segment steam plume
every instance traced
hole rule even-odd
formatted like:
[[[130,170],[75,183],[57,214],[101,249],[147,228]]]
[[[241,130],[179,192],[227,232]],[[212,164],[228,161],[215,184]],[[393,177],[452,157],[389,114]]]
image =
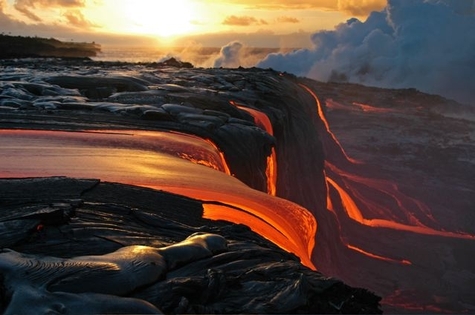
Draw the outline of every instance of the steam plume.
[[[354,18],[337,26],[334,31],[321,31],[312,35],[313,48],[299,50],[286,54],[279,53],[271,54],[257,64],[258,67],[275,69],[313,78],[322,81],[344,81],[388,88],[405,88],[412,87],[428,93],[438,94],[461,102],[475,104],[475,20],[475,1],[471,0],[388,0],[387,6],[381,12],[372,12],[364,22]]]
[[[219,56],[215,59],[214,63],[214,67],[218,67],[235,68],[241,65],[241,54],[243,45],[240,41],[234,41],[226,45],[221,48]]]

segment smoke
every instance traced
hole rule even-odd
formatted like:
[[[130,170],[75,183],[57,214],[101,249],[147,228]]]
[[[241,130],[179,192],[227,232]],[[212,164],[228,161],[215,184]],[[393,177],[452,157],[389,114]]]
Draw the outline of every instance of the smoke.
[[[256,65],[262,68],[270,68],[312,78],[323,81],[342,81],[389,88],[416,88],[424,92],[441,95],[462,102],[475,104],[475,31],[475,0],[388,0],[388,4],[383,11],[372,12],[364,22],[354,18],[337,26],[331,31],[321,31],[312,35],[313,48],[307,49],[300,49],[287,54],[277,53],[270,54]]]

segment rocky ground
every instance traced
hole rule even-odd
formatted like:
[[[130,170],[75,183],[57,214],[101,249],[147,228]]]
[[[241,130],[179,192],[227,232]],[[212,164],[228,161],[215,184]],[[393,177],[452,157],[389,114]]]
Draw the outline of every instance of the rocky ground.
[[[164,130],[191,134],[211,141],[221,150],[233,176],[257,191],[270,192],[269,184],[273,181],[268,169],[272,148],[276,153],[275,192],[279,199],[266,195],[278,209],[299,209],[277,214],[287,224],[259,236],[243,226],[203,219],[202,198],[187,198],[141,188],[90,180],[59,178],[36,180],[2,180],[3,197],[0,206],[7,210],[2,221],[8,242],[4,246],[19,252],[72,258],[83,255],[104,254],[122,246],[142,244],[159,248],[181,241],[194,232],[216,233],[227,238],[228,251],[170,270],[166,279],[127,295],[147,301],[165,312],[311,312],[378,312],[378,298],[364,290],[347,287],[338,278],[354,287],[364,287],[383,297],[383,309],[389,312],[469,312],[474,310],[472,290],[475,272],[470,260],[473,255],[474,229],[474,110],[470,107],[413,90],[387,90],[349,84],[323,83],[261,69],[195,69],[177,64],[133,64],[54,60],[42,62],[32,59],[4,62],[0,78],[0,127],[5,129],[90,130]],[[265,240],[293,233],[302,261],[309,259],[329,279],[299,264],[298,259]],[[3,304],[6,308],[19,283],[8,276],[4,282]],[[59,295],[46,287],[52,301],[60,299],[64,305],[74,305],[79,297]],[[318,94],[330,131],[318,111],[316,101],[304,87]],[[106,297],[107,305],[114,305],[118,298]],[[105,298],[82,295],[88,302]],[[10,177],[11,170],[0,169],[2,177]],[[268,130],[265,119],[255,111],[267,117],[273,128]],[[295,223],[296,215],[306,219]],[[176,209],[186,207],[186,215]],[[133,229],[123,228],[131,222]]]
[[[8,178],[0,181],[2,251],[0,257],[2,276],[0,307],[6,313],[70,312],[75,313],[140,313],[144,312],[193,313],[379,313],[379,298],[365,289],[351,288],[335,278],[329,278],[302,265],[299,258],[281,249],[245,226],[203,218],[203,201],[160,191],[91,179],[49,177],[45,178]],[[233,175],[252,188],[267,192],[269,179],[265,172],[272,146],[280,155],[277,195],[324,207],[323,158],[312,120],[306,120],[308,108],[296,106],[301,100],[293,78],[287,79],[275,72],[255,69],[204,69],[178,68],[167,65],[138,65],[56,60],[41,62],[31,59],[3,63],[0,81],[0,126],[7,129],[86,130],[165,130],[192,134],[212,141],[222,150]],[[135,245],[148,246],[163,254],[172,244],[186,240],[177,247],[185,257],[174,260],[152,260],[150,264],[164,267],[156,280],[137,277],[145,262],[126,255],[116,259],[119,249]],[[226,239],[226,249],[217,251],[187,243],[186,238],[196,232],[218,234]],[[264,130],[247,110],[240,109],[230,101],[266,113],[274,127],[274,137]],[[318,188],[312,195],[292,188],[297,179]],[[310,133],[315,140],[308,139],[308,147],[292,146],[296,138]],[[117,274],[123,275],[126,268],[123,290],[117,293]],[[275,204],[290,210],[296,206],[276,198]],[[292,157],[299,155],[314,166],[309,168]],[[18,177],[9,169],[1,169],[2,177]],[[314,242],[312,234],[303,252],[311,251]],[[311,227],[295,224],[296,228],[311,231]],[[305,167],[306,173],[288,171]],[[292,213],[280,214],[291,219]],[[33,162],[27,169],[36,169]],[[113,146],[128,146],[125,142]],[[61,273],[55,272],[61,266]]]

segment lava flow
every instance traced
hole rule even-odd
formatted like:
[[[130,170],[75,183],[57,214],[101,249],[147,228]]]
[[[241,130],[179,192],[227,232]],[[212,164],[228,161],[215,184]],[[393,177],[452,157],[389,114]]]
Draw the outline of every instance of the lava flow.
[[[273,129],[272,124],[270,120],[266,114],[262,112],[255,109],[249,108],[245,106],[234,101],[229,101],[232,105],[250,114],[253,118],[256,125],[267,132],[269,134],[273,136]],[[275,196],[276,194],[277,170],[277,160],[275,148],[273,147],[270,154],[267,159],[267,166],[266,170],[267,182],[267,191],[270,195]]]
[[[414,309],[421,311],[428,310],[441,312],[445,309],[462,309],[457,300],[452,298],[453,290],[461,290],[462,285],[451,277],[459,277],[457,267],[453,266],[455,259],[452,255],[444,252],[445,248],[458,247],[475,239],[475,235],[465,232],[451,231],[444,228],[444,224],[436,219],[430,206],[418,199],[402,192],[398,183],[387,179],[373,178],[374,174],[378,174],[377,170],[368,163],[357,161],[349,157],[331,130],[317,96],[309,87],[301,84],[302,88],[311,95],[316,104],[322,127],[320,131],[325,152],[325,175],[327,186],[327,209],[334,215],[339,233],[330,234],[337,237],[344,248],[331,253],[343,264],[348,263],[344,269],[337,267],[330,271],[322,271],[334,274],[354,285],[363,286],[375,291],[384,297],[383,301],[391,310]],[[365,104],[353,103],[353,108],[329,100],[331,106],[340,110],[354,111],[355,107],[365,113],[386,115],[398,111],[391,109],[380,109]],[[432,264],[435,257],[443,261],[450,260],[448,265],[427,270],[425,266]],[[334,242],[334,239],[317,240],[320,247],[327,242]],[[314,263],[319,267],[319,257],[314,256]],[[355,264],[355,258],[359,261],[354,270],[350,272]],[[326,228],[321,225],[320,229]]]
[[[110,181],[157,189],[190,197],[204,202],[204,218],[216,220],[226,219],[233,222],[247,225],[282,248],[299,256],[303,264],[311,268],[316,269],[310,259],[314,244],[314,236],[317,228],[315,218],[305,209],[291,202],[258,191],[250,188],[232,176],[228,176],[229,171],[215,145],[210,145],[209,141],[197,137],[184,134],[164,132],[120,131],[71,132],[31,130],[0,130],[1,162],[0,177],[68,176],[79,178],[98,178],[104,181]]]
[[[422,220],[434,223],[434,219],[428,207],[422,203],[412,198],[401,193],[398,188],[397,184],[378,179],[367,178],[345,171],[341,168],[335,166],[330,161],[326,161],[326,179],[329,185],[337,191],[340,200],[347,215],[352,219],[364,225],[375,227],[389,228],[423,234],[460,238],[475,239],[475,236],[464,233],[460,233],[437,230],[421,223]],[[338,140],[331,131],[318,98],[314,92],[308,87],[302,84],[301,86],[307,90],[315,100],[318,111],[319,117],[323,123],[328,134],[349,162],[355,164],[362,164],[348,156]],[[384,205],[372,202],[370,198],[375,198],[378,194],[391,199],[395,200],[396,207],[389,208],[384,209]],[[365,206],[369,215],[376,217],[368,220],[363,216],[362,211],[356,202],[366,205]],[[365,195],[364,190],[358,184],[365,186],[365,190],[369,188],[373,191]],[[341,184],[337,183],[335,178],[328,176],[329,173],[340,179]],[[400,218],[403,222],[397,222],[396,212],[401,213]],[[378,218],[378,216],[386,216],[387,218]],[[326,146],[327,154],[330,150]],[[326,200],[331,200],[330,195]]]

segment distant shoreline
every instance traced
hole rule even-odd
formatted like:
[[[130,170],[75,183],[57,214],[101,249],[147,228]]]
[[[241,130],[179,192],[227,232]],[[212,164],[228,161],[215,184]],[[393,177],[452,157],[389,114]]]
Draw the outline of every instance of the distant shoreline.
[[[84,42],[63,42],[53,38],[49,38],[14,36],[1,34],[0,37],[0,59],[31,58],[71,58],[73,59],[80,58],[84,59],[96,56],[101,52],[101,46],[94,42],[90,43]]]

